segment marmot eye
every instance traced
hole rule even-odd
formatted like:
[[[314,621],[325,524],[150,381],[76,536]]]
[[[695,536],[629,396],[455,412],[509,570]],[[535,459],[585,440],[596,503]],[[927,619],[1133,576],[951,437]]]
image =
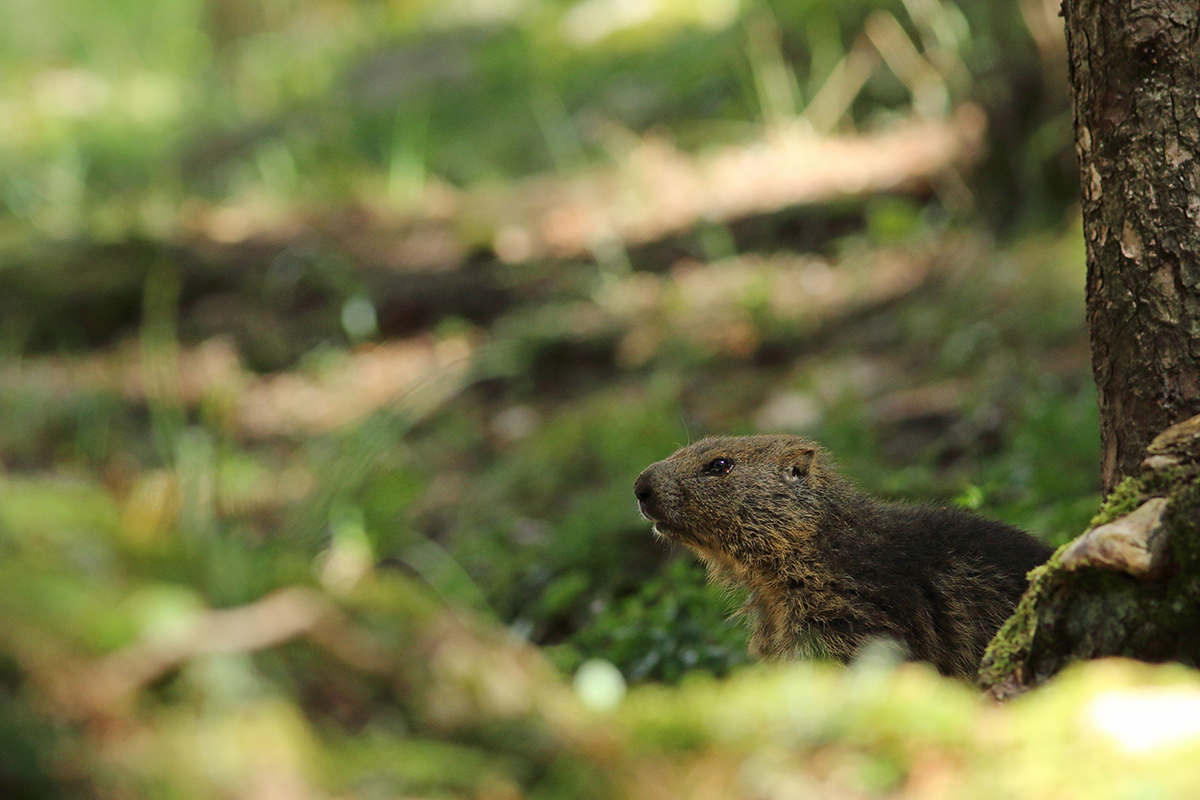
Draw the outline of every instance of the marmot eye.
[[[705,475],[718,476],[728,474],[734,466],[734,462],[730,458],[718,457],[706,464],[702,470]]]

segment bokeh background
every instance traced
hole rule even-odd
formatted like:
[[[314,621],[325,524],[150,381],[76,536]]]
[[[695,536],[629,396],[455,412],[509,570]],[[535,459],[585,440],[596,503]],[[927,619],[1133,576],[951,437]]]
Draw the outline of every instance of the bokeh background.
[[[1123,782],[1105,771],[1084,790],[1069,765],[1119,750],[1094,686],[1125,682],[1194,699],[1195,683],[1185,672],[1085,671],[1058,694],[1004,715],[917,666],[749,668],[734,596],[707,586],[694,560],[651,537],[630,490],[642,467],[705,434],[791,431],[819,438],[862,487],[881,496],[966,505],[1060,543],[1082,531],[1098,502],[1098,429],[1083,314],[1083,253],[1061,21],[1051,0],[770,1],[766,0],[1,0],[0,50],[0,796],[16,798],[169,798],[993,796],[1168,797],[1189,779],[1176,768]]]

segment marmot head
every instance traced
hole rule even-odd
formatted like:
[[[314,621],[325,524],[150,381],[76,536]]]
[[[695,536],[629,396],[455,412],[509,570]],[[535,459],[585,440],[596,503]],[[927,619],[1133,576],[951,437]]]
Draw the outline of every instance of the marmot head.
[[[815,531],[822,509],[821,499],[830,471],[817,468],[827,457],[819,445],[802,437],[785,435],[761,435],[755,436],[706,438],[643,470],[633,486],[642,514],[654,523],[656,533],[688,545],[708,556],[723,554],[746,566],[763,557],[779,556]]]

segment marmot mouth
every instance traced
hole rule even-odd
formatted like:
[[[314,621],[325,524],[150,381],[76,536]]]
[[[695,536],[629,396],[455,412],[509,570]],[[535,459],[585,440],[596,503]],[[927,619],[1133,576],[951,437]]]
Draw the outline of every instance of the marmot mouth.
[[[643,517],[652,523],[652,533],[657,536],[686,544],[699,544],[702,540],[700,536],[684,528],[679,527],[663,519],[657,508],[650,507],[645,503],[639,503],[639,509]]]
[[[654,521],[653,532],[659,536],[686,544],[696,544],[700,543],[700,538],[688,531],[676,528],[673,528],[661,521]]]

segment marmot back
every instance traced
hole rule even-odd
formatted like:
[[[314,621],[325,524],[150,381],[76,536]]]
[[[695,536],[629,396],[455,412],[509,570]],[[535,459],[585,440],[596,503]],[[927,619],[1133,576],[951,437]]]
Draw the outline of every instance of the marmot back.
[[[930,662],[944,675],[973,678],[986,646],[1026,589],[1026,572],[1048,559],[1052,549],[1025,533],[1001,523],[954,509],[882,503],[862,494],[832,469],[826,452],[814,442],[794,435],[706,438],[645,469],[634,484],[639,506],[657,533],[690,546],[705,561],[712,579],[750,589],[744,612],[752,621],[751,653],[777,659],[823,652],[846,662],[871,639],[886,637],[901,642],[910,658]]]

